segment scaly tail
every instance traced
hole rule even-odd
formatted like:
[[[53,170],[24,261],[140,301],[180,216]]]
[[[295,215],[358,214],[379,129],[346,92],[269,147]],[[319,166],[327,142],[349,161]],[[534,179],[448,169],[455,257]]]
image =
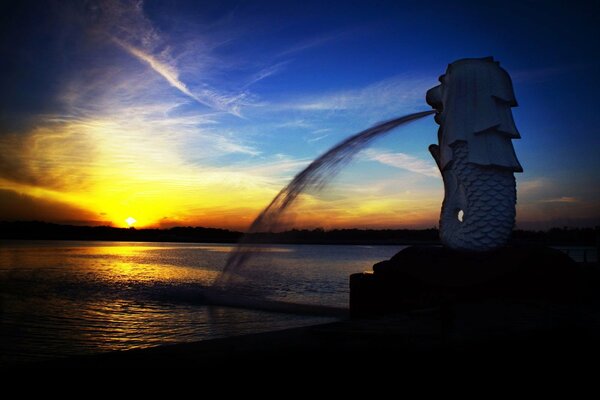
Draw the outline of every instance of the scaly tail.
[[[468,150],[468,144],[462,140],[452,145],[453,153],[453,160],[442,172],[445,190],[445,196],[442,206],[440,221],[440,237],[443,244],[458,250],[468,250],[485,251],[497,248],[505,244],[510,236],[515,222],[516,184],[513,173],[505,169],[493,167],[485,167],[467,162]],[[431,145],[430,150],[439,167],[439,146]]]

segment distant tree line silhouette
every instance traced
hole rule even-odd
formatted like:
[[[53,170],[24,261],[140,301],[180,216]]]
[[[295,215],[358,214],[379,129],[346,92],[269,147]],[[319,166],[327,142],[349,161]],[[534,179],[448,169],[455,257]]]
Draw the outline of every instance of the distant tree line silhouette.
[[[0,222],[0,239],[45,240],[84,240],[107,241],[145,241],[170,242],[237,243],[245,233],[217,228],[193,227],[176,227],[165,229],[148,229],[118,228],[107,226],[90,226],[64,225],[36,221]],[[425,244],[434,244],[439,242],[437,229],[340,229],[326,230],[319,228],[311,230],[297,229],[276,233],[256,233],[249,235],[249,240],[258,243],[308,244]],[[549,245],[570,245],[597,246],[600,236],[600,227],[592,228],[552,228],[547,231],[514,230],[512,239],[512,243],[535,243]]]

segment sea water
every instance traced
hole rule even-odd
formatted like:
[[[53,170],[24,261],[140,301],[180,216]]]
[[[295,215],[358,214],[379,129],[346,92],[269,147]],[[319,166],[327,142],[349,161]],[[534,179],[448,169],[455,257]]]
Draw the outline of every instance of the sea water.
[[[36,361],[56,357],[149,347],[163,344],[193,341],[288,328],[332,321],[330,317],[282,313],[223,306],[208,302],[205,295],[221,271],[234,245],[212,244],[50,241],[1,241],[0,246],[0,364]],[[389,258],[403,246],[299,245],[266,245],[260,245],[260,257],[254,258],[252,268],[254,281],[258,275],[262,278],[260,297],[279,302],[345,308],[348,304],[348,277],[352,273],[370,270],[374,263]]]

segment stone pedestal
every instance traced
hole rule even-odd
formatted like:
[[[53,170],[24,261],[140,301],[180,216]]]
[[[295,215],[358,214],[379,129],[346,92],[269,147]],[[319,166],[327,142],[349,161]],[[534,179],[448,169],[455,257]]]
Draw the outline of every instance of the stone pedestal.
[[[476,303],[490,301],[523,304],[597,304],[596,288],[600,288],[600,275],[597,268],[579,265],[558,250],[540,246],[507,247],[484,253],[459,252],[440,246],[413,246],[403,250],[390,259],[374,265],[372,273],[353,274],[350,278],[350,312],[352,317],[369,317],[406,311],[438,307],[443,310],[451,308],[455,303]]]

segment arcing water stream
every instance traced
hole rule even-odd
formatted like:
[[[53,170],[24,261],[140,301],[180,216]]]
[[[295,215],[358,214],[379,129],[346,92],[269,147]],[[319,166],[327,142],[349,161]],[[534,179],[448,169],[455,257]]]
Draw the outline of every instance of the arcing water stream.
[[[333,147],[315,160],[308,166],[294,177],[292,181],[278,193],[269,205],[262,211],[249,228],[248,233],[269,232],[274,232],[282,227],[281,221],[284,214],[294,203],[300,194],[314,190],[320,190],[359,152],[369,145],[377,138],[402,125],[419,119],[437,112],[433,110],[414,113],[384,122],[351,136]],[[242,272],[250,257],[258,251],[250,235],[246,235],[240,242],[236,250],[229,257],[221,275],[215,283],[220,286],[227,286],[233,276],[238,275]]]

